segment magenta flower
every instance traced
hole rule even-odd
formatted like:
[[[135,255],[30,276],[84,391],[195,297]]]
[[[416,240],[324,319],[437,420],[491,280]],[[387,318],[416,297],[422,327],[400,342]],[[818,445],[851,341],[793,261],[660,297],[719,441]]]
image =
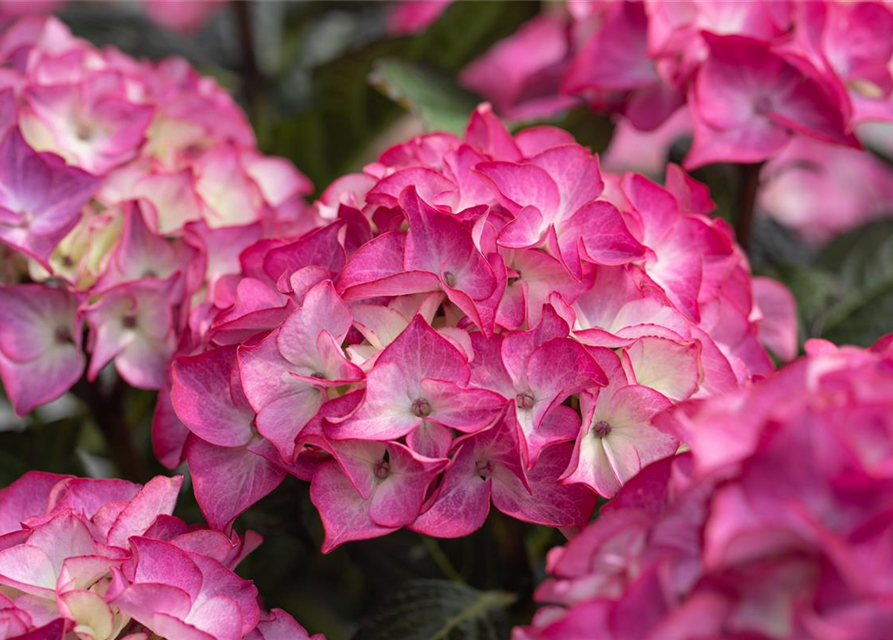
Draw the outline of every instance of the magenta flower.
[[[670,401],[662,394],[647,386],[630,382],[619,358],[608,350],[599,351],[599,360],[610,381],[607,386],[581,395],[581,409],[583,416],[583,425],[570,463],[564,476],[567,483],[583,483],[601,495],[610,498],[629,480],[650,463],[673,454],[679,444],[674,438],[652,426],[653,417],[671,405]],[[640,360],[643,365],[657,371],[675,371],[675,368],[664,368],[652,359],[660,354],[652,352]]]
[[[85,368],[85,359],[81,349],[81,324],[76,315],[78,299],[63,289],[53,289],[36,285],[20,285],[13,287],[0,287],[0,372],[6,392],[16,412],[21,415],[60,396],[80,378]]]
[[[562,404],[569,397],[594,386],[607,384],[608,380],[598,363],[579,343],[568,338],[568,325],[547,305],[540,323],[534,329],[512,333],[505,337],[495,336],[488,341],[478,334],[472,334],[475,359],[472,363],[472,384],[495,391],[508,400],[514,399],[517,423],[521,428],[523,457],[528,468],[533,468],[543,448],[555,443],[573,439],[579,427],[579,419],[575,412]]]
[[[757,162],[774,155],[787,143],[795,132],[840,144],[859,147],[853,135],[846,132],[846,121],[836,96],[816,77],[816,72],[788,61],[760,41],[739,36],[712,36],[706,39],[711,54],[699,71],[690,96],[694,125],[694,144],[685,164],[689,169],[717,161]]]
[[[335,292],[331,282],[324,282],[311,289],[304,298],[303,305],[289,316],[278,329],[254,347],[241,347],[239,353],[239,369],[246,397],[257,415],[257,427],[261,434],[276,445],[285,460],[293,460],[295,440],[303,427],[318,411],[326,396],[326,389],[359,381],[363,376],[362,371],[346,359],[340,347],[351,325],[350,311]]]
[[[189,525],[171,516],[183,478],[158,477],[141,487],[122,480],[92,480],[32,471],[0,491],[0,582],[6,595],[0,596],[0,636],[7,638],[77,638],[83,640],[145,640],[153,634],[174,640],[218,640],[308,638],[305,630],[280,609],[267,614],[260,611],[255,587],[231,570],[260,543],[260,537],[251,532],[243,538]]]
[[[537,589],[537,598],[552,605],[539,610],[530,627],[514,631],[517,638],[576,638],[594,631],[607,638],[725,637],[806,638],[883,637],[892,617],[888,596],[887,563],[891,517],[890,417],[893,382],[889,336],[868,350],[810,342],[807,356],[753,386],[663,413],[657,426],[688,441],[692,452],[652,463],[625,485],[601,511],[599,519],[563,548],[551,551],[547,562],[551,577]]]
[[[326,530],[325,550],[406,527],[439,536],[459,536],[480,527],[492,503],[512,517],[561,528],[585,524],[598,494],[612,495],[647,463],[674,454],[680,441],[652,426],[653,418],[672,404],[730,390],[772,370],[759,338],[788,354],[795,319],[790,299],[771,285],[756,287],[727,227],[706,217],[713,207],[705,188],[672,166],[665,188],[637,176],[602,174],[597,159],[557,128],[535,127],[512,136],[484,104],[472,116],[464,139],[441,133],[427,134],[391,148],[361,173],[337,180],[313,207],[318,222],[296,237],[262,238],[236,253],[220,247],[223,262],[241,273],[216,275],[213,297],[190,316],[188,339],[182,342],[155,417],[155,446],[169,467],[188,460],[200,505],[212,526],[228,531],[235,517],[271,491],[289,474],[309,482]],[[200,251],[217,237],[233,243],[232,232],[198,230],[205,222],[187,224],[187,244]],[[406,499],[397,505],[391,498],[396,490]]]
[[[132,385],[140,388],[157,389],[163,385],[165,368],[176,347],[175,322],[175,305],[179,300],[178,288],[183,286],[178,273],[165,280],[149,278],[126,282],[105,292],[100,299],[84,310],[84,315],[91,328],[90,345],[92,355],[88,376],[94,380],[104,366],[113,360],[120,375]]]
[[[28,140],[39,150],[57,153],[73,164],[95,175],[101,175],[135,157],[145,139],[146,130],[153,117],[153,107],[137,104],[126,99],[125,87],[121,78],[115,74],[98,73],[81,83],[68,84],[34,85],[26,90],[22,121],[23,132]]]
[[[77,168],[66,166],[62,159],[52,154],[35,152],[25,141],[17,129],[11,129],[0,143],[0,154],[4,160],[0,167],[0,240],[45,265],[54,248],[74,227],[80,215],[80,211],[97,189],[98,180]]]
[[[413,530],[440,537],[458,537],[470,534],[481,526],[487,517],[491,503],[502,512],[523,520],[555,527],[581,526],[588,520],[595,506],[595,495],[580,486],[563,486],[556,482],[572,451],[569,444],[554,445],[542,452],[535,468],[527,472],[522,454],[519,428],[511,401],[505,415],[495,426],[457,441],[456,453],[429,507],[411,526]]]
[[[193,639],[233,640],[244,637],[260,621],[256,587],[240,578],[215,560],[199,553],[189,553],[170,543],[135,536],[130,543],[133,549],[133,562],[125,564],[121,572],[116,571],[105,600],[147,628],[163,637]]]
[[[449,449],[451,437],[449,427],[464,433],[470,433],[484,428],[493,422],[505,402],[498,394],[482,389],[467,388],[471,373],[463,353],[416,316],[403,333],[380,354],[366,377],[366,391],[364,399],[354,411],[327,430],[331,438],[340,439],[386,440],[408,435],[410,446],[423,455],[442,457]]]
[[[334,460],[327,462],[314,474],[311,489],[311,499],[320,512],[327,535],[321,549],[325,554],[347,541],[370,538],[386,534],[415,521],[422,509],[428,488],[448,464],[448,460],[426,458],[397,443],[388,444],[356,440],[345,440],[332,443]]]
[[[643,248],[630,233],[621,213],[608,203],[593,201],[601,195],[603,184],[596,158],[577,145],[551,148],[531,158],[528,165],[504,162],[482,163],[476,169],[491,180],[501,204],[517,216],[500,232],[499,243],[508,248],[529,248],[547,244],[551,253],[562,260],[569,271],[579,280],[582,276],[581,260],[604,264],[623,264],[642,256]]]
[[[492,102],[496,110],[505,118],[530,119],[549,116],[575,103],[573,98],[559,94],[559,84],[569,61],[569,45],[565,33],[565,26],[561,17],[545,15],[532,20],[524,25],[512,36],[498,43],[485,54],[463,70],[461,77],[462,84]]]
[[[391,9],[388,19],[388,30],[395,34],[412,34],[424,30],[434,22],[449,5],[452,0],[399,0]]]

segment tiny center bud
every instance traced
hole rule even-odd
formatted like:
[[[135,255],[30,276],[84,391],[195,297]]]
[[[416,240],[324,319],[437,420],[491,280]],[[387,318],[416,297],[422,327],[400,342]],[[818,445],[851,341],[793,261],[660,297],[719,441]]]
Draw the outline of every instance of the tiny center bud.
[[[128,315],[123,318],[122,323],[124,327],[130,329],[134,329],[137,325],[137,318],[133,315]]]
[[[452,272],[446,271],[448,272],[444,272],[444,280],[447,285],[452,288],[455,286],[455,277]]]
[[[68,328],[60,327],[55,330],[54,337],[56,342],[60,344],[64,344],[73,343],[72,335]]]
[[[375,476],[379,479],[384,479],[388,477],[389,473],[389,462],[385,460],[381,460],[375,463],[374,472]]]
[[[754,103],[754,111],[758,114],[762,115],[767,113],[771,110],[772,106],[771,101],[767,96],[759,96]]]
[[[608,422],[604,421],[598,421],[594,426],[594,432],[597,437],[602,438],[606,437],[610,434],[612,430],[611,426]]]
[[[79,123],[76,128],[75,134],[78,139],[82,141],[87,141],[92,137],[93,133],[92,129],[87,125],[83,123]]]
[[[431,412],[431,408],[430,404],[428,400],[424,398],[416,398],[412,403],[412,410],[413,414],[419,417],[423,418],[428,416]]]
[[[487,480],[491,475],[493,470],[491,462],[488,460],[478,460],[475,465],[475,473],[483,480]]]
[[[534,397],[530,393],[526,392],[521,393],[517,394],[516,399],[517,407],[521,409],[528,410],[533,408],[535,401]]]
[[[310,377],[317,379],[324,380],[325,378],[324,374],[323,374],[319,372],[311,372]]]

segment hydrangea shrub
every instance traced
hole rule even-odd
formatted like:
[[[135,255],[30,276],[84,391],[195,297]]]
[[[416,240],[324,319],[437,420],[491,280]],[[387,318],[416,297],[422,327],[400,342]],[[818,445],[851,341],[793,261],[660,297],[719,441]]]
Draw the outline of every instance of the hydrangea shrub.
[[[759,207],[812,242],[825,241],[847,228],[888,213],[883,204],[893,182],[888,165],[862,150],[862,144],[885,148],[873,128],[893,122],[891,59],[893,55],[893,11],[883,2],[688,2],[594,2],[570,0],[562,10],[543,12],[467,67],[461,76],[462,84],[490,100],[502,116],[519,120],[550,116],[581,102],[599,112],[613,114],[618,125],[604,164],[662,174],[672,144],[687,136],[693,140],[683,162],[687,170],[718,162],[746,164],[771,162],[762,172],[764,188]],[[851,190],[850,170],[866,183],[866,190]],[[409,14],[412,2],[402,10]]]
[[[99,640],[164,638],[170,640],[312,640],[305,630],[282,610],[262,611],[255,586],[233,572],[240,561],[263,541],[259,535],[249,531],[244,537],[189,525],[172,515],[183,478],[158,476],[143,486],[120,480],[98,480],[31,471],[0,492],[0,637],[4,640]]]
[[[192,315],[189,335],[171,369],[171,405],[159,404],[154,433],[158,457],[172,468],[185,458],[195,479],[196,495],[210,524],[221,530],[290,474],[311,482],[311,496],[326,526],[325,552],[349,540],[377,537],[402,527],[439,537],[462,537],[481,527],[491,506],[524,521],[556,527],[580,527],[588,521],[598,496],[610,497],[645,464],[674,453],[680,440],[650,427],[652,417],[675,402],[729,390],[773,371],[764,344],[786,359],[797,350],[792,298],[780,284],[754,278],[726,223],[707,216],[713,206],[704,187],[673,166],[666,187],[637,176],[601,172],[597,158],[560,129],[536,126],[512,137],[486,104],[473,113],[464,137],[434,132],[388,149],[378,161],[333,183],[312,207],[316,228],[299,237],[264,239],[241,253],[241,279],[232,279],[229,297]]]
[[[21,416],[64,393],[85,373],[93,381],[109,363],[133,387],[159,390],[164,384],[169,362],[182,340],[191,311],[213,304],[222,283],[239,274],[239,253],[264,235],[299,232],[306,208],[302,196],[313,188],[289,161],[260,154],[245,115],[212,79],[199,76],[184,60],[170,59],[155,63],[136,60],[112,48],[100,50],[76,38],[56,18],[31,16],[14,23],[0,37],[0,56],[5,67],[0,89],[0,243],[3,268],[0,279],[0,375],[15,411]]]
[[[515,629],[513,640],[725,637],[794,638],[882,638],[893,621],[885,561],[891,550],[890,458],[893,411],[893,344],[889,335],[867,350],[816,341],[807,343],[807,355],[766,380],[719,397],[688,402],[661,416],[658,427],[689,443],[690,451],[649,465],[605,507],[597,520],[564,547],[553,549],[548,556],[549,578],[538,588],[537,597],[544,604],[529,627]]]

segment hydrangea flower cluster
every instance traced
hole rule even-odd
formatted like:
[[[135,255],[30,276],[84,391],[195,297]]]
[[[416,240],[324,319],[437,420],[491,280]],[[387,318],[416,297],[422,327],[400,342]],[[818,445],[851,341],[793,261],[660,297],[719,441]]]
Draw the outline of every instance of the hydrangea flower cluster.
[[[521,520],[557,527],[581,526],[589,520],[597,495],[611,496],[647,463],[675,453],[679,440],[650,426],[651,417],[676,402],[732,389],[773,369],[763,343],[784,358],[796,351],[793,300],[783,286],[753,277],[725,222],[706,216],[712,205],[704,187],[673,166],[665,187],[639,176],[602,173],[597,158],[561,129],[535,126],[512,137],[486,104],[473,112],[464,138],[444,133],[425,134],[387,150],[378,161],[333,183],[313,207],[319,227],[295,239],[264,239],[241,253],[242,280],[232,282],[228,303],[198,308],[171,371],[170,405],[162,395],[154,425],[156,453],[171,468],[187,458],[200,504],[210,525],[225,530],[238,514],[276,487],[287,472],[311,482],[311,496],[326,526],[325,552],[349,540],[377,537],[402,527],[440,537],[464,536],[482,525],[491,506]]]
[[[797,134],[836,144],[859,147],[852,129],[861,122],[893,119],[891,60],[893,56],[893,11],[883,2],[629,2],[568,1],[568,17],[553,12],[536,18],[464,70],[464,84],[492,101],[503,116],[522,119],[550,114],[581,98],[598,110],[623,113],[634,128],[649,131],[659,126],[684,104],[690,113],[695,140],[685,162],[687,169],[714,162],[756,163],[774,156]]]
[[[240,273],[239,253],[263,236],[300,233],[306,206],[302,197],[313,187],[287,160],[261,155],[245,115],[212,79],[200,77],[184,60],[168,59],[156,64],[133,59],[112,48],[100,50],[75,37],[55,18],[29,17],[16,22],[0,36],[0,260],[0,376],[16,412],[22,415],[64,393],[86,372],[92,381],[109,362],[131,386],[156,390],[164,384],[167,365],[180,342],[190,310],[203,305],[224,304],[230,290],[224,283]]]
[[[887,336],[869,350],[835,346],[821,340],[807,343],[807,357],[749,388],[675,409],[657,421],[660,427],[689,443],[692,451],[652,464],[622,489],[594,523],[566,546],[551,551],[547,563],[552,577],[539,587],[537,598],[552,605],[539,611],[531,627],[514,630],[514,640],[575,640],[581,638],[762,638],[869,639],[886,637],[893,623],[889,563],[893,549],[893,464],[893,336]]]
[[[183,477],[158,477],[143,486],[120,480],[93,480],[32,471],[0,492],[0,640],[99,640],[164,638],[170,640],[323,640],[322,636],[311,636],[283,610],[261,611],[256,587],[232,572],[241,560],[261,543],[261,537],[251,531],[243,537],[188,525],[172,515]]]

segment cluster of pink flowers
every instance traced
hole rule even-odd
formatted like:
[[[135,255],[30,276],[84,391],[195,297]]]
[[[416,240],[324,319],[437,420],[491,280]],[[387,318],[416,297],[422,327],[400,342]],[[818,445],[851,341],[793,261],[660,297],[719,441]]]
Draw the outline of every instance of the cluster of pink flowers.
[[[116,640],[147,640],[161,637],[172,640],[323,640],[322,636],[311,636],[283,610],[261,611],[255,586],[232,572],[236,565],[262,542],[260,536],[250,531],[245,537],[188,525],[172,515],[183,477],[157,477],[142,487],[122,480],[94,480],[31,471],[0,492],[0,639],[5,640]]]
[[[464,84],[486,96],[506,117],[525,118],[551,113],[581,99],[600,110],[622,113],[639,130],[654,130],[684,104],[690,114],[695,141],[684,163],[689,169],[713,162],[755,163],[773,157],[797,134],[846,146],[860,146],[853,134],[855,126],[865,121],[893,119],[891,60],[893,53],[893,12],[883,2],[634,2],[630,1],[594,2],[568,1],[568,15],[550,14],[535,18],[510,38],[498,44],[463,73]]]
[[[537,598],[552,605],[539,611],[531,627],[515,630],[515,640],[722,638],[880,639],[888,637],[893,621],[889,563],[893,549],[893,336],[887,336],[869,350],[835,346],[821,340],[807,343],[807,356],[753,387],[672,410],[657,421],[660,427],[689,443],[692,451],[651,465],[623,488],[595,522],[567,545],[551,551],[547,561],[552,577],[539,587]]]
[[[486,104],[473,112],[464,138],[442,133],[423,135],[387,150],[378,161],[332,183],[312,209],[319,227],[295,239],[264,239],[241,253],[242,279],[234,283],[228,303],[202,307],[191,317],[189,337],[172,367],[170,405],[163,393],[154,424],[156,455],[172,468],[187,458],[200,504],[210,525],[225,530],[238,514],[276,487],[287,472],[312,482],[311,495],[326,528],[325,552],[348,540],[380,536],[402,527],[445,538],[466,535],[482,525],[491,506],[522,520],[560,528],[586,524],[599,495],[610,496],[645,464],[675,452],[679,441],[649,426],[652,416],[673,403],[732,389],[773,369],[763,343],[785,359],[796,351],[793,301],[783,286],[754,278],[726,223],[706,216],[712,205],[705,188],[672,166],[666,188],[637,175],[603,174],[596,157],[560,129],[536,126],[511,136]]]
[[[226,281],[240,274],[239,253],[264,236],[300,233],[310,184],[288,161],[259,154],[249,123],[230,97],[212,79],[201,77],[183,60],[137,61],[112,48],[100,50],[75,37],[55,18],[25,17],[0,35],[0,319],[0,376],[16,412],[22,415],[64,393],[86,372],[91,381],[111,361],[129,385],[156,390],[164,384],[166,368],[182,337],[190,310],[202,305],[221,304],[232,292]],[[91,354],[88,368],[83,347]]]

